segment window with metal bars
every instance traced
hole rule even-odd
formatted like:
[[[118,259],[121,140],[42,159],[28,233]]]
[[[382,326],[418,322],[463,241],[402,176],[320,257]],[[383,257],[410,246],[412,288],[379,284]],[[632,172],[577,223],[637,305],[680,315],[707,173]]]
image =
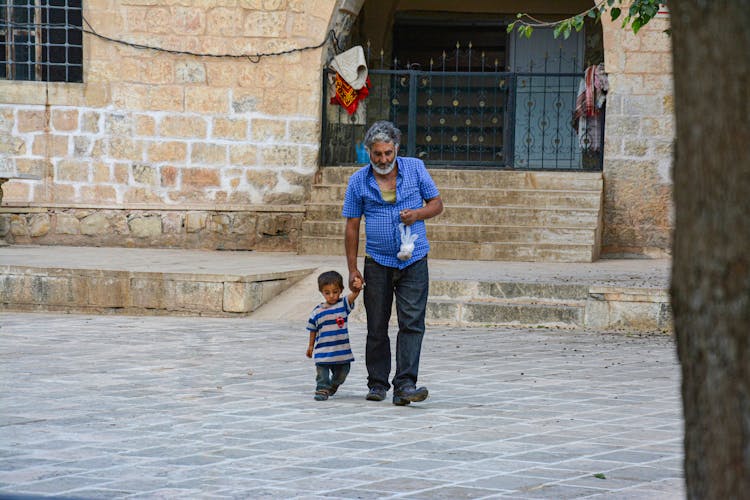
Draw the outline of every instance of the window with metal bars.
[[[83,82],[82,47],[82,0],[0,0],[0,79],[13,80],[63,82]]]

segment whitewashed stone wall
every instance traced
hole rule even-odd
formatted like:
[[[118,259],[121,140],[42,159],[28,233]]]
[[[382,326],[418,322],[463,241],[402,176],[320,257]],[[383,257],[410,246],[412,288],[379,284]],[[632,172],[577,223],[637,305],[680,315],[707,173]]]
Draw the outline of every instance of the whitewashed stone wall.
[[[149,203],[153,204],[216,203],[225,204],[302,203],[305,195],[305,179],[315,172],[318,149],[318,119],[304,116],[282,117],[234,110],[243,107],[227,95],[225,105],[211,113],[140,112],[115,108],[102,110],[95,108],[54,106],[47,110],[43,106],[5,105],[0,110],[11,147],[4,159],[4,166],[12,171],[37,175],[43,178],[43,182],[15,182],[5,187],[6,202],[35,203],[46,202],[121,205]]]

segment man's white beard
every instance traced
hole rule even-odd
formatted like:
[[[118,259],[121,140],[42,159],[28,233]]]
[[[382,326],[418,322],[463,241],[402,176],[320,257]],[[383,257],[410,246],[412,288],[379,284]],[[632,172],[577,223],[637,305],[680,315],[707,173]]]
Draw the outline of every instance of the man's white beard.
[[[375,164],[371,162],[371,165],[374,171],[380,175],[387,175],[391,172],[392,172],[396,164],[396,159],[395,157],[392,163],[388,166],[384,168],[379,167],[375,165]]]

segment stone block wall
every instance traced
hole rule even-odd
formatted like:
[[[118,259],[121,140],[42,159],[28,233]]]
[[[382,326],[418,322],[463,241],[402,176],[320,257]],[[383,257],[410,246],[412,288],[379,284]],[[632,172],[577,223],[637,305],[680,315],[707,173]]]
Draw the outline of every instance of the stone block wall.
[[[620,20],[614,22],[603,19],[605,63],[610,89],[607,100],[605,131],[604,190],[604,228],[601,254],[632,256],[663,257],[670,253],[673,221],[672,186],[673,143],[674,133],[671,41],[665,31],[669,26],[669,18],[655,18],[636,34],[622,28]]]
[[[322,48],[263,58],[198,57],[135,48],[84,35],[84,83],[56,83],[0,81],[0,170],[39,176],[41,181],[10,181],[4,185],[4,222],[10,241],[50,244],[100,244],[193,246],[228,245],[237,235],[237,227],[248,228],[241,244],[256,248],[263,223],[288,228],[297,223],[318,163]],[[150,0],[84,1],[84,17],[98,33],[117,39],[174,50],[218,54],[252,54],[276,52],[319,44],[325,37],[336,0],[254,0],[166,2]],[[212,238],[195,238],[190,223],[195,213],[205,213],[208,221],[230,219],[230,223],[207,224]],[[107,222],[93,235],[81,230],[94,215]],[[279,223],[260,222],[279,217]]]
[[[269,206],[211,210],[181,209],[44,208],[37,207],[18,209],[6,208],[0,209],[0,239],[10,244],[22,244],[104,246],[117,246],[150,248],[159,247],[273,251],[295,251],[304,215],[304,208],[295,206]]]
[[[15,180],[6,182],[0,220],[0,240],[49,244],[73,244],[249,248],[266,245],[292,251],[320,153],[321,69],[329,51],[322,48],[261,59],[193,56],[140,49],[107,41],[88,34],[84,36],[84,83],[43,83],[0,80],[0,171],[39,176],[41,181]],[[605,132],[604,191],[604,226],[601,255],[663,256],[669,253],[673,223],[671,170],[673,129],[671,58],[667,19],[654,19],[636,35],[603,18],[605,63],[610,82]],[[284,51],[319,44],[341,15],[334,10],[339,3],[351,11],[347,21],[359,11],[363,1],[309,0],[93,0],[84,2],[84,16],[94,30],[108,37],[172,50],[219,54],[252,54]],[[90,234],[69,228],[100,212],[105,233]],[[189,230],[192,213],[205,213],[208,220],[231,221],[208,224],[199,233]],[[266,241],[265,220],[287,236]],[[239,238],[236,227],[249,228],[251,219],[257,226]]]

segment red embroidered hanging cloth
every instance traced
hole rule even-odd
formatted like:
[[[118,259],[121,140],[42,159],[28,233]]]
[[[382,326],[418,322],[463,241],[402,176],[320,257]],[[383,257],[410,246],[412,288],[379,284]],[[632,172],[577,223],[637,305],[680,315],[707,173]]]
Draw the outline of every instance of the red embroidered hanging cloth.
[[[339,73],[336,73],[334,85],[335,89],[335,93],[329,102],[332,104],[340,104],[351,116],[356,110],[360,101],[365,99],[369,95],[370,81],[369,77],[367,77],[365,84],[361,89],[356,90],[343,79]]]

